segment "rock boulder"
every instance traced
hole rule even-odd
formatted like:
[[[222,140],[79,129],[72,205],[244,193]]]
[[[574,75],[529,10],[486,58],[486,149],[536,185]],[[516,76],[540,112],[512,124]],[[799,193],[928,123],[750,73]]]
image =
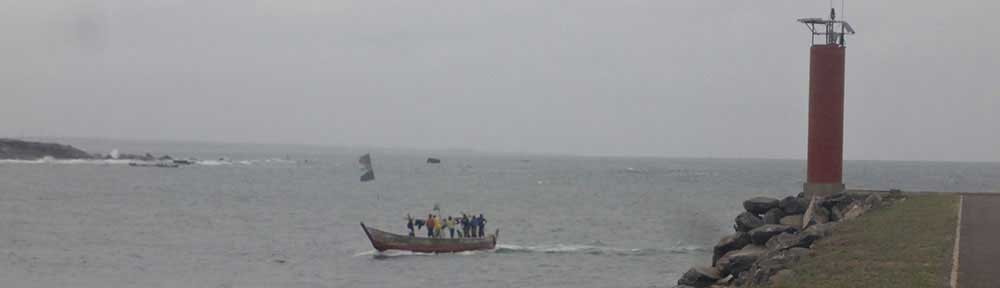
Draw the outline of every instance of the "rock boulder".
[[[802,221],[803,215],[801,214],[797,214],[795,215],[791,215],[783,217],[779,220],[779,224],[784,225],[786,225],[796,227],[802,227]]]
[[[746,232],[761,226],[764,225],[763,220],[759,217],[755,215],[750,212],[744,212],[735,217],[735,227],[734,227],[737,232]]]
[[[737,232],[737,233],[724,237],[714,246],[713,253],[713,258],[712,262],[714,266],[719,258],[731,251],[739,250],[744,247],[750,243],[749,235],[744,232]]]
[[[720,258],[716,266],[719,270],[722,276],[731,274],[734,275],[738,275],[742,272],[748,270],[759,258],[767,253],[767,251],[765,247],[754,245],[750,245],[740,250],[730,252]]]
[[[785,250],[796,247],[807,248],[817,239],[821,238],[821,236],[803,233],[790,233],[786,232],[786,233],[779,234],[772,237],[767,241],[765,245],[768,250],[775,251]]]
[[[850,220],[858,217],[866,212],[864,207],[855,203],[850,206],[847,209],[844,213],[843,220]]]
[[[864,199],[864,206],[869,209],[878,208],[882,206],[883,202],[883,200],[881,196],[877,193],[873,193]]]
[[[752,230],[748,233],[750,237],[752,243],[758,245],[764,245],[772,236],[787,232],[793,232],[799,230],[795,227],[784,225],[768,224],[759,227]]]
[[[829,207],[848,204],[852,202],[851,198],[848,194],[843,192],[838,192],[840,193],[835,193],[828,196],[819,201],[820,206]]]
[[[776,207],[766,212],[762,218],[765,224],[779,224],[781,218],[784,217],[784,213],[782,209]]]
[[[789,196],[781,200],[779,204],[779,208],[781,208],[786,215],[797,214],[804,214],[809,203],[807,199]]]
[[[711,267],[703,267],[700,266],[692,268],[685,273],[683,275],[679,281],[678,279],[678,285],[688,285],[694,287],[707,287],[713,284],[721,278],[718,269]]]
[[[836,222],[829,222],[831,223],[820,224],[814,225],[807,228],[801,233],[812,237],[816,237],[818,239],[830,236],[832,233],[832,229],[836,226]]]
[[[817,203],[821,202],[815,198],[810,202],[806,212],[803,217],[803,228],[813,224],[820,224],[824,223],[829,222],[830,218],[830,211]]]
[[[778,207],[780,201],[776,199],[768,197],[756,197],[751,199],[750,199],[743,202],[743,205],[746,210],[747,211],[756,215],[761,215],[774,208]]]

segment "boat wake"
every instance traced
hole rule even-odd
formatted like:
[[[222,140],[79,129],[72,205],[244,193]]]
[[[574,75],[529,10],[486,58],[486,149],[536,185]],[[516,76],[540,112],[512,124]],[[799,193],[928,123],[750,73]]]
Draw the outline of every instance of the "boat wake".
[[[405,257],[422,256],[449,255],[477,255],[483,253],[511,254],[524,253],[563,254],[579,254],[602,255],[629,256],[647,256],[667,254],[680,254],[703,253],[710,250],[704,247],[691,245],[679,245],[668,249],[648,248],[627,248],[611,247],[600,245],[562,244],[527,246],[508,244],[497,244],[494,250],[469,251],[454,253],[443,253],[439,254],[392,250],[380,252],[372,250],[356,253],[352,257],[371,257],[377,259],[389,259]]]
[[[559,254],[574,254],[579,253],[595,255],[639,256],[645,256],[665,254],[682,254],[695,253],[707,251],[704,247],[696,246],[677,246],[668,249],[650,248],[629,248],[611,247],[599,245],[560,244],[529,246],[502,244],[498,244],[494,253],[536,253]]]
[[[430,256],[439,255],[434,253],[425,253],[405,251],[392,250],[380,252],[375,250],[366,251],[354,254],[353,257],[371,257],[377,259],[388,259],[404,257],[421,256]],[[476,255],[483,252],[490,252],[487,250],[485,251],[468,251],[453,253],[441,253],[440,255]]]

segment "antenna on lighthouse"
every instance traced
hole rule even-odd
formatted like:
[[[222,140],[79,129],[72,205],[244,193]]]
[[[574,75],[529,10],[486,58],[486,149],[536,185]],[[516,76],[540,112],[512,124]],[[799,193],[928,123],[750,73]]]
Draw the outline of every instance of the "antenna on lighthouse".
[[[851,35],[855,34],[854,29],[845,21],[836,19],[836,11],[831,6],[829,19],[813,18],[804,18],[798,19],[798,22],[805,24],[812,33],[812,44],[817,45],[816,41],[816,36],[824,36],[821,38],[825,38],[825,43],[821,43],[818,45],[830,45],[845,46],[845,35]]]

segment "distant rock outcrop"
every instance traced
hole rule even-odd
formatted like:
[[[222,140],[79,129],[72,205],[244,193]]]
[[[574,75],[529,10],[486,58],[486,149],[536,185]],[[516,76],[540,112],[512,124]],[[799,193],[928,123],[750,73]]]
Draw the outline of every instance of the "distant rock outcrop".
[[[94,157],[86,152],[72,146],[54,143],[32,142],[13,139],[4,139],[0,138],[0,159],[34,160],[43,158],[47,156],[57,159],[90,159]]]

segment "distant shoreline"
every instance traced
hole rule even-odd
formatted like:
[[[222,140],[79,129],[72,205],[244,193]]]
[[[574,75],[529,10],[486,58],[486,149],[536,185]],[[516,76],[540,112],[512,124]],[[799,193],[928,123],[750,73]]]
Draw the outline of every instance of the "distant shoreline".
[[[173,158],[167,155],[157,157],[149,153],[141,155],[137,154],[119,154],[115,151],[106,155],[102,154],[92,154],[73,146],[59,143],[29,141],[17,139],[5,138],[0,138],[0,160],[37,160],[47,158],[63,160],[114,159],[148,161],[165,160],[173,160]]]
[[[95,156],[73,146],[55,143],[26,141],[22,140],[5,138],[0,138],[0,159],[25,160],[35,160],[47,157],[51,157],[57,159],[94,159]]]

